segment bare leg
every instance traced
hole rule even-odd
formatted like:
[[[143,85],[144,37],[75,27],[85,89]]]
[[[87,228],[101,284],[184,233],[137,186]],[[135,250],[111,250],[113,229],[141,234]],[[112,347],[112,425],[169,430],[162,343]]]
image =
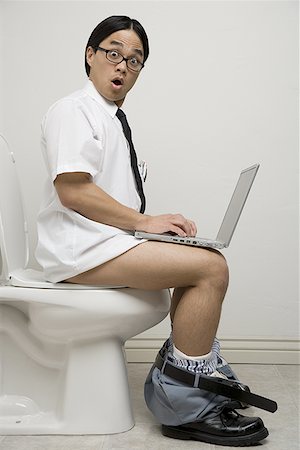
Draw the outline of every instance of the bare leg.
[[[173,323],[173,336],[176,347],[184,353],[191,356],[201,355],[210,352],[213,340],[215,336],[219,322],[222,304],[228,284],[228,270],[224,257],[217,252],[213,252],[206,250],[178,245],[147,241],[149,242],[143,243],[114,259],[89,271],[72,278],[66,281],[84,284],[115,285],[124,285],[135,288],[153,290],[175,287],[172,303],[171,316]]]

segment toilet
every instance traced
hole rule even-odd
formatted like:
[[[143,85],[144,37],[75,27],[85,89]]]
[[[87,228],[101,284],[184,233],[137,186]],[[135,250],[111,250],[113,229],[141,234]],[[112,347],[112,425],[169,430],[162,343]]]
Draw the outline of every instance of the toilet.
[[[0,434],[5,435],[74,434],[108,434],[124,432],[135,426],[129,391],[124,345],[127,340],[159,323],[167,316],[170,306],[169,290],[147,291],[118,286],[105,287],[76,285],[67,283],[51,283],[44,280],[42,272],[27,267],[29,249],[21,195],[18,182],[15,159],[4,137],[0,134]]]

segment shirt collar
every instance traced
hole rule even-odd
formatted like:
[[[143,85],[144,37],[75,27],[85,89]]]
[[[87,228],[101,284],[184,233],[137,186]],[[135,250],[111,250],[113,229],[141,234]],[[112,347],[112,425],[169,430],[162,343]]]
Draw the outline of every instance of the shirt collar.
[[[90,96],[104,108],[112,118],[115,117],[118,107],[114,102],[109,101],[102,96],[97,90],[91,80],[88,80],[88,81],[84,88],[85,92]]]

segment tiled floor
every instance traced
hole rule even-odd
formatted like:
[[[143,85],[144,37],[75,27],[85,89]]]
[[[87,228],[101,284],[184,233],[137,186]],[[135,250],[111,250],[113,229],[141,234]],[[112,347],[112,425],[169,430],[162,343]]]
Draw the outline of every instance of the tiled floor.
[[[196,449],[201,450],[225,450],[233,447],[223,447],[197,442],[175,440],[161,436],[159,425],[146,408],[143,398],[143,383],[150,367],[150,364],[129,364],[129,374],[136,424],[134,428],[128,432],[116,435],[96,436],[0,436],[0,450],[114,450],[118,449],[133,450],[180,450]],[[242,381],[250,385],[253,392],[272,398],[278,402],[279,410],[274,414],[252,408],[247,409],[247,415],[259,415],[264,421],[266,426],[269,430],[270,435],[259,448],[263,450],[299,450],[299,393],[300,385],[299,366],[269,365],[244,365],[231,365]]]

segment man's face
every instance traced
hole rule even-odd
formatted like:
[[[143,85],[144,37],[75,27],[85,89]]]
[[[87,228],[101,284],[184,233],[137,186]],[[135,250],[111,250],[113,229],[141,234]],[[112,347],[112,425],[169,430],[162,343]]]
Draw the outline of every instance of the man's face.
[[[138,78],[139,72],[135,72],[127,68],[125,60],[117,64],[111,62],[107,59],[104,51],[95,51],[89,46],[86,55],[87,61],[90,66],[90,73],[89,78],[94,84],[99,93],[108,100],[114,102],[120,107],[129,91],[133,86]],[[143,46],[141,41],[135,31],[129,29],[115,32],[102,41],[99,45],[103,49],[116,51],[126,58],[135,57],[143,63],[144,57]]]

